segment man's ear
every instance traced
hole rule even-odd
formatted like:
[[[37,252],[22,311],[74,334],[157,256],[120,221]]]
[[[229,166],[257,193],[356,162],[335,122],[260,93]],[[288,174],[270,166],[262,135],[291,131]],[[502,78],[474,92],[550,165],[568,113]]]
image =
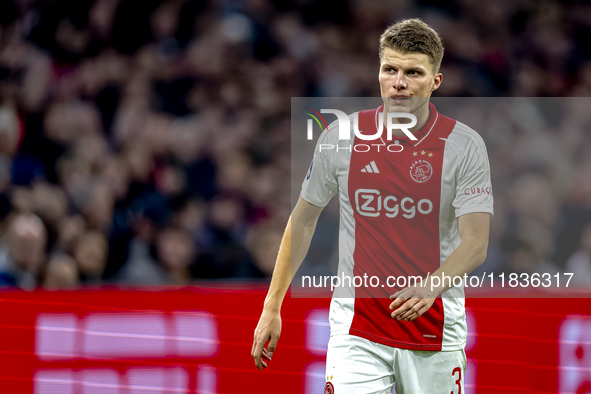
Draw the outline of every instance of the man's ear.
[[[437,73],[437,74],[434,79],[434,84],[431,90],[431,92],[436,91],[434,90],[438,89],[442,82],[443,76],[441,73]]]

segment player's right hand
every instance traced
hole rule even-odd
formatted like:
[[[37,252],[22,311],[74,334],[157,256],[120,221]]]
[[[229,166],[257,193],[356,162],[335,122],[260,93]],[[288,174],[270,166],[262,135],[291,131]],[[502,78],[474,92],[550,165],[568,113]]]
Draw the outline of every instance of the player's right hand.
[[[255,361],[255,365],[259,371],[263,367],[267,368],[267,363],[261,359],[263,358],[271,362],[271,357],[276,349],[277,343],[280,336],[281,328],[281,320],[280,313],[263,309],[262,313],[257,326],[255,330],[251,355]],[[268,341],[269,343],[267,349],[263,348]]]

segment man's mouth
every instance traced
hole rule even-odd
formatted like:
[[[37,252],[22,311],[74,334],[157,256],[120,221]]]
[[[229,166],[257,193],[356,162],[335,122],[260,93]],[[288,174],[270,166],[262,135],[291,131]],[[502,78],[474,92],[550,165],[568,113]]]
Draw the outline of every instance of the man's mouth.
[[[397,95],[393,95],[392,97],[391,95],[391,100],[394,101],[404,101],[409,99],[409,97],[407,96]]]

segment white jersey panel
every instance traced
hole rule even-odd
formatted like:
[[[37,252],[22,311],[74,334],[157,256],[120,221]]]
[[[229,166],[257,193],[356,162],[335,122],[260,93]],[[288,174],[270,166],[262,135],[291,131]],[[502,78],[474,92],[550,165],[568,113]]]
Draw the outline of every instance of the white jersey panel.
[[[486,149],[481,137],[476,132],[460,122],[456,122],[455,127],[446,140],[442,170],[440,216],[440,263],[442,264],[461,243],[457,222],[457,217],[468,213],[481,212],[493,214],[493,201],[489,163]],[[442,346],[442,351],[449,351],[464,347],[467,339],[467,328],[465,316],[465,296],[463,287],[456,287],[449,290],[442,299],[445,313]]]
[[[312,204],[321,207],[326,206],[332,197],[338,193],[340,208],[339,233],[339,255],[338,276],[353,278],[353,256],[355,245],[355,220],[349,197],[348,186],[349,169],[352,150],[351,146],[354,140],[353,121],[354,115],[350,115],[351,133],[351,140],[339,140],[339,130],[337,121],[330,124],[320,137],[317,143],[312,164],[308,174],[302,185],[302,198]],[[331,329],[331,335],[348,334],[354,315],[355,289],[352,285],[351,287],[340,287],[335,290],[331,303],[329,317]]]

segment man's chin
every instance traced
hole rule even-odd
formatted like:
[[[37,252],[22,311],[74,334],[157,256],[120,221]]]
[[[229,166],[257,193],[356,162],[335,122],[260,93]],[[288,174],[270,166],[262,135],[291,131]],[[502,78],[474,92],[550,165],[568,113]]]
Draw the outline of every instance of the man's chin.
[[[389,113],[396,112],[407,113],[411,113],[411,108],[410,103],[407,104],[389,103],[389,105],[386,105],[387,112],[391,112]]]

